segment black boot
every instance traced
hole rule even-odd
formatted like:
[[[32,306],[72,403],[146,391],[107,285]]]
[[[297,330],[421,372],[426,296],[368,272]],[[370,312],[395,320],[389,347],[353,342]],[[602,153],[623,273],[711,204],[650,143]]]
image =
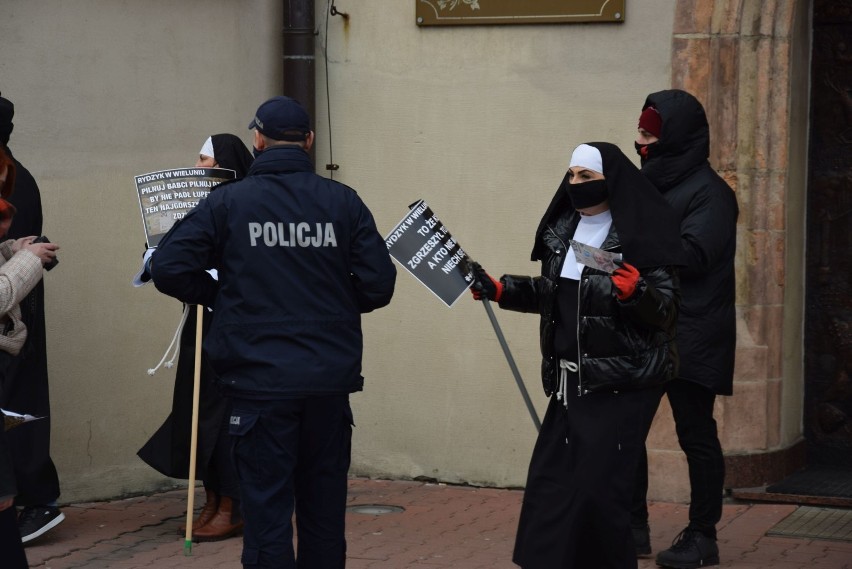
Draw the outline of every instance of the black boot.
[[[673,542],[672,547],[658,554],[656,560],[657,565],[667,568],[678,569],[692,569],[719,564],[719,551],[715,540],[698,531],[687,528],[678,535]]]

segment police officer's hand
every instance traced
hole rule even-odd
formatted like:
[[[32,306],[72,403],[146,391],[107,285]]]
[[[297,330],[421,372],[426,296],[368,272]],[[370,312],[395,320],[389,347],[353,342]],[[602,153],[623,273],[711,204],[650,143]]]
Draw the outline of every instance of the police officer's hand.
[[[486,299],[499,302],[503,292],[503,286],[501,282],[492,277],[477,263],[473,263],[472,266],[474,279],[470,289],[475,300],[481,300]]]
[[[638,269],[622,260],[615,260],[614,262],[619,268],[615,270],[611,276],[612,281],[616,289],[616,295],[619,300],[624,301],[628,300],[635,292],[640,275]]]

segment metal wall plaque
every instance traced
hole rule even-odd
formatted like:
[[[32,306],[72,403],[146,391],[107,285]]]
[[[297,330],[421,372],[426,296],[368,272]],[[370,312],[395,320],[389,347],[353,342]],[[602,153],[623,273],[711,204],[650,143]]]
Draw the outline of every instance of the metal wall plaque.
[[[416,21],[419,26],[495,24],[540,24],[592,22],[624,22],[625,0],[416,0]]]

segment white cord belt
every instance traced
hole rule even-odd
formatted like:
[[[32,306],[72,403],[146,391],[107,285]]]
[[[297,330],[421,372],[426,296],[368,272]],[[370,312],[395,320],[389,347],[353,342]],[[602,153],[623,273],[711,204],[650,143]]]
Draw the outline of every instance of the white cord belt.
[[[559,376],[559,383],[557,391],[557,399],[562,401],[564,406],[567,408],[568,387],[567,382],[568,371],[575,373],[579,371],[579,367],[577,363],[564,359],[560,359],[559,362],[560,371]]]
[[[147,374],[153,376],[160,367],[165,363],[165,367],[169,368],[173,367],[180,351],[180,336],[188,317],[189,311],[191,308],[189,304],[184,304],[183,309],[182,317],[171,342],[159,363],[153,368],[148,369]],[[166,361],[173,349],[171,360]]]

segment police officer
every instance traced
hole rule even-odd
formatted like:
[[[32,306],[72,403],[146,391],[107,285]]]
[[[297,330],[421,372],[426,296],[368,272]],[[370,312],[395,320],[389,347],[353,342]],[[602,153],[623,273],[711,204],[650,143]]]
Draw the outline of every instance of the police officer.
[[[162,239],[150,270],[157,289],[187,303],[214,307],[211,328],[203,345],[232,405],[230,426],[245,523],[242,562],[245,567],[340,569],[345,565],[344,521],[353,419],[348,394],[363,389],[361,315],[390,303],[397,273],[368,208],[351,188],[315,174],[308,152],[315,140],[306,111],[292,98],[277,96],[261,104],[249,126],[254,132],[255,161],[244,179],[220,185]],[[299,552],[294,551],[291,519],[295,509]],[[218,268],[218,282],[205,271]]]

